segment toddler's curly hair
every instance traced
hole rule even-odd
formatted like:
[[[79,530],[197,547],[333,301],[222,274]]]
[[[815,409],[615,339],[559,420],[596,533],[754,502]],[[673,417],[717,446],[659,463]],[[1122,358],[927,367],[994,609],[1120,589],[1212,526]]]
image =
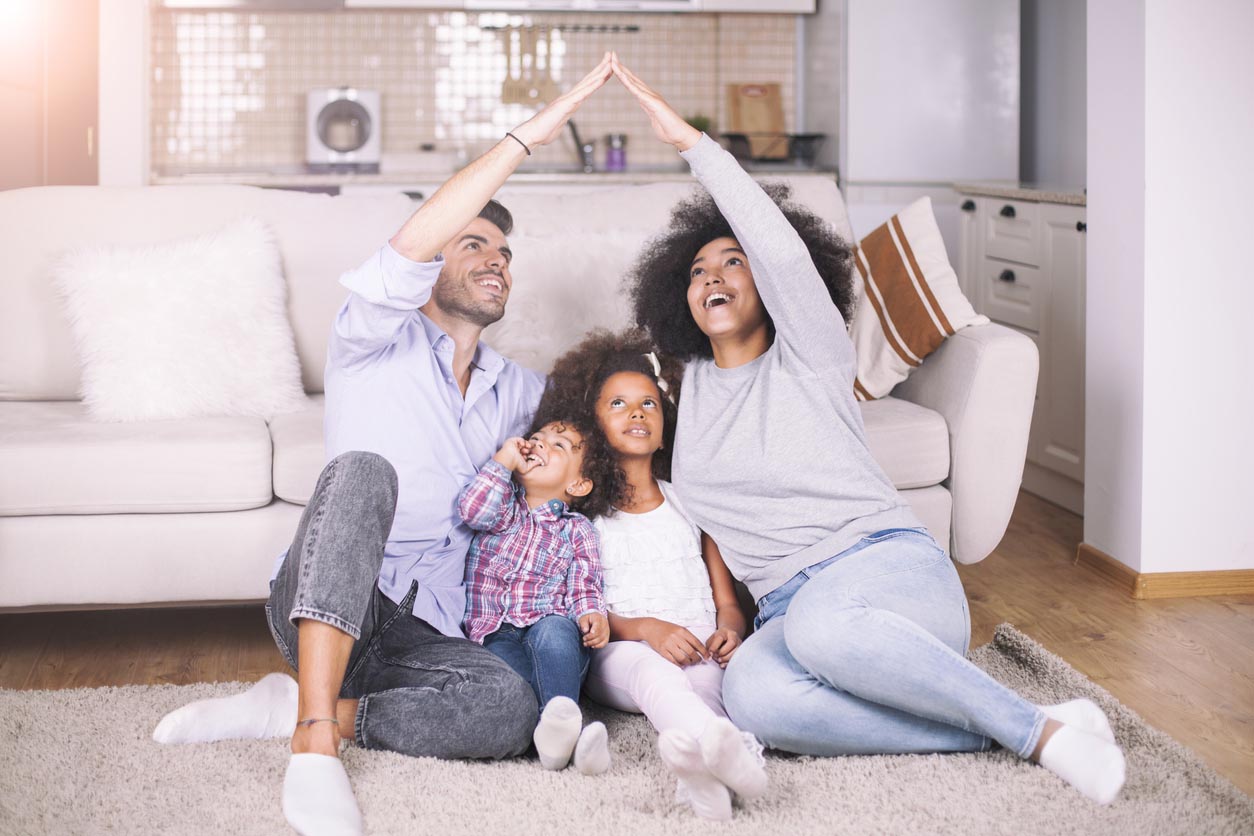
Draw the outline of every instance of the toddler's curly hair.
[[[699,189],[693,196],[677,204],[671,213],[666,231],[648,243],[630,273],[627,281],[637,325],[646,330],[660,350],[686,360],[696,357],[710,359],[713,355],[709,340],[692,318],[687,301],[692,259],[703,246],[721,237],[736,237],[711,196],[703,189]],[[855,303],[852,279],[852,249],[823,220],[812,212],[790,201],[791,189],[785,183],[765,183],[762,188],[779,207],[803,241],[832,299],[846,323],[850,321]],[[768,313],[767,319],[772,341],[776,332]]]
[[[577,509],[590,517],[612,514],[614,507],[630,499],[626,477],[609,442],[596,417],[596,404],[606,380],[618,372],[636,372],[656,381],[653,365],[646,355],[656,350],[642,329],[634,328],[617,333],[602,329],[589,332],[583,340],[556,361],[534,420],[537,427],[556,421],[564,421],[577,429],[585,441],[583,475],[594,482],[594,489]],[[660,397],[663,418],[663,447],[653,456],[653,471],[656,478],[669,479],[682,365],[672,357],[656,353],[668,391]]]

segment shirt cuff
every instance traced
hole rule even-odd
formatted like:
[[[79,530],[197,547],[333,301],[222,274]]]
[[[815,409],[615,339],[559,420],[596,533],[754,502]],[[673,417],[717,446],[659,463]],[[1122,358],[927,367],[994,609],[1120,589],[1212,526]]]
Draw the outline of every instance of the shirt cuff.
[[[687,150],[679,152],[681,157],[686,160],[694,171],[703,165],[708,165],[710,161],[715,159],[727,153],[719,144],[703,133],[697,143]]]
[[[501,480],[505,482],[512,482],[512,472],[494,458],[490,458],[480,470],[487,471]]]
[[[399,253],[387,242],[360,267],[345,274],[340,281],[343,286],[372,303],[403,310],[416,309],[427,302],[444,263],[441,255],[429,262],[416,262]]]

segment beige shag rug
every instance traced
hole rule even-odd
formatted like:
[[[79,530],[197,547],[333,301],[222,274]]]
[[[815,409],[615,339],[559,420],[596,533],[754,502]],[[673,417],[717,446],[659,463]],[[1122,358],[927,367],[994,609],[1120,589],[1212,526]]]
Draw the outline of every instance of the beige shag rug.
[[[1087,695],[1107,711],[1127,758],[1129,779],[1117,802],[1100,809],[1044,770],[1001,751],[981,754],[823,758],[767,756],[771,787],[766,797],[736,812],[734,823],[718,825],[701,821],[673,802],[674,784],[655,753],[656,734],[642,717],[589,708],[608,725],[615,764],[609,774],[596,778],[543,771],[534,760],[493,763],[447,762],[346,748],[346,764],[371,834],[500,834],[504,836],[606,836],[610,834],[943,834],[1254,834],[1254,801],[1061,660],[1007,624],[1000,626],[991,644],[972,651],[973,662],[1038,704]],[[0,691],[0,834],[271,834],[288,832],[280,810],[280,789],[288,752],[286,740],[167,746],[152,742],[150,732],[163,714],[194,699],[238,693],[239,682],[186,686],[147,686],[36,692]]]

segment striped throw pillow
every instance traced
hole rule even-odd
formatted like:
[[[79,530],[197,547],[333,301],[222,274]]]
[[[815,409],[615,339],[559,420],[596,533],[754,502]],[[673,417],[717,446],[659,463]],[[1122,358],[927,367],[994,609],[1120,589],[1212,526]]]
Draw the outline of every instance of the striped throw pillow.
[[[885,396],[949,336],[967,325],[988,323],[988,318],[977,314],[960,289],[933,214],[930,198],[922,197],[861,240],[854,252],[857,304],[850,332],[857,358],[857,373],[854,384],[856,399],[866,401]]]

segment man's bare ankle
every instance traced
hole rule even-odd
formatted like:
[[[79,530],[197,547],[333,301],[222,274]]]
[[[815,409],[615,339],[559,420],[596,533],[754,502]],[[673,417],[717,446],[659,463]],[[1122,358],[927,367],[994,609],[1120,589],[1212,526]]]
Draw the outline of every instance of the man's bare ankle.
[[[309,726],[298,725],[292,737],[291,749],[294,754],[309,753],[323,754],[338,757],[341,737],[335,724],[327,723],[320,723]]]

